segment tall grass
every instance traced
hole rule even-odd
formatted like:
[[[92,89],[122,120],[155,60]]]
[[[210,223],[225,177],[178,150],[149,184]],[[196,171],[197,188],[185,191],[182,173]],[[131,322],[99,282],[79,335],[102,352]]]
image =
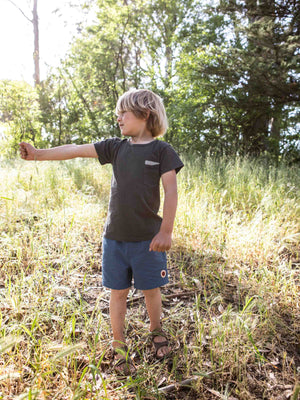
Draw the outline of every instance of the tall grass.
[[[268,165],[266,161],[215,159],[209,157],[205,159],[188,158],[178,177],[179,202],[172,250],[168,253],[171,284],[163,290],[164,309],[163,324],[172,337],[174,352],[172,362],[157,363],[147,343],[147,314],[138,293],[131,292],[126,329],[132,356],[137,365],[137,377],[120,382],[110,368],[110,351],[111,335],[108,314],[109,292],[101,286],[101,239],[109,197],[110,167],[102,167],[94,160],[76,160],[58,163],[2,162],[0,172],[0,263],[0,399],[189,399],[276,399],[296,396],[298,391],[300,314],[299,307],[299,202],[300,172],[294,167]],[[169,391],[163,387],[192,377],[190,385]]]

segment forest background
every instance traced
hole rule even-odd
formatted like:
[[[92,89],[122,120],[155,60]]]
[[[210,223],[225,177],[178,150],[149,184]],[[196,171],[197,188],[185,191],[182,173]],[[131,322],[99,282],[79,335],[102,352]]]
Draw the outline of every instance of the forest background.
[[[80,32],[59,67],[55,68],[42,81],[36,75],[34,87],[24,82],[4,80],[0,82],[0,115],[2,130],[1,154],[9,156],[16,152],[17,144],[24,139],[38,146],[53,146],[71,142],[76,143],[88,143],[106,137],[119,136],[114,111],[117,99],[125,91],[131,88],[146,87],[160,94],[164,101],[168,114],[170,126],[165,138],[180,152],[192,151],[201,154],[210,153],[228,155],[254,155],[267,154],[276,160],[284,156],[296,161],[299,157],[299,99],[300,95],[299,70],[300,5],[298,0],[225,1],[173,0],[133,1],[91,0],[82,3],[83,11],[92,8],[96,17],[86,26],[80,26]],[[34,0],[32,24],[38,20],[38,1]],[[34,58],[37,63],[39,48],[35,47]]]

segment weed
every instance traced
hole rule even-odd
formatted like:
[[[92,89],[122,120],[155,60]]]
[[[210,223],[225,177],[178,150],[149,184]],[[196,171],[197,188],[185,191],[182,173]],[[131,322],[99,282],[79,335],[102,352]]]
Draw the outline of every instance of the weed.
[[[265,161],[216,159],[208,157],[204,159],[187,159],[185,168],[178,174],[179,204],[172,248],[168,255],[171,283],[163,289],[163,324],[172,339],[173,358],[157,363],[147,342],[148,318],[139,292],[131,291],[128,307],[126,330],[133,360],[137,367],[137,376],[120,383],[111,371],[110,362],[111,335],[108,312],[109,291],[101,286],[101,239],[109,197],[110,169],[96,164],[94,160],[75,160],[58,163],[28,163],[18,161],[1,164],[0,199],[0,353],[0,399],[111,399],[213,399],[217,398],[247,400],[291,398],[295,400],[299,393],[299,334],[300,324],[299,301],[299,197],[300,173],[292,167],[267,165]]]

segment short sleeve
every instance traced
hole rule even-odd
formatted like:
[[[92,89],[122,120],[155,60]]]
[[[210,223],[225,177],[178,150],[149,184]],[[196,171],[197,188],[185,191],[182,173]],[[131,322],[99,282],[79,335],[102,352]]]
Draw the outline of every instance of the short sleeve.
[[[165,144],[161,152],[160,159],[160,175],[161,175],[169,171],[174,170],[178,173],[184,165],[180,158],[171,145],[164,143]]]
[[[109,139],[106,139],[96,143],[94,143],[95,149],[97,153],[99,161],[102,165],[109,163],[112,163],[115,156],[115,154],[121,142],[121,138],[113,138]]]

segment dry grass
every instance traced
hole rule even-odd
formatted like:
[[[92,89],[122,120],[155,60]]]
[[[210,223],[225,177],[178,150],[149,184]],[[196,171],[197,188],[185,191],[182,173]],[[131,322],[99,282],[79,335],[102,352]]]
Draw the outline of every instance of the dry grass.
[[[215,160],[209,158],[188,163],[179,175],[180,201],[172,250],[168,253],[171,282],[163,291],[164,307],[164,326],[172,337],[174,352],[172,360],[160,363],[155,360],[147,341],[148,320],[140,293],[131,291],[126,326],[131,353],[138,370],[136,378],[119,381],[110,369],[110,347],[111,337],[108,314],[109,292],[101,286],[101,237],[106,215],[110,182],[110,167],[101,167],[94,161],[79,160],[61,163],[3,162],[1,166],[0,199],[0,263],[0,399],[187,399],[296,400],[300,369],[299,341],[300,327],[299,294],[299,198],[300,176],[297,168],[273,167],[261,162]],[[187,386],[177,384],[188,379]]]

